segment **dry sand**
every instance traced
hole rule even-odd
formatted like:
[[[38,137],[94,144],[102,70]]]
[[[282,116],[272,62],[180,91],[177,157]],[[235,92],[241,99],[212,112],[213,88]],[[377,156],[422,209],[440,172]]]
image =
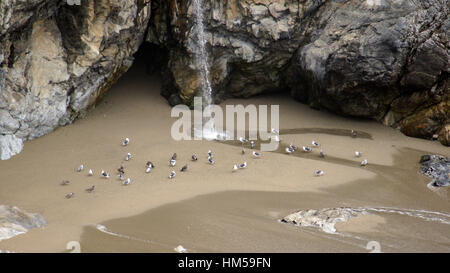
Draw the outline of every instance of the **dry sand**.
[[[372,121],[351,119],[313,110],[285,96],[259,96],[250,100],[228,99],[225,104],[280,104],[280,128],[287,134],[282,136],[284,141],[308,146],[313,139],[321,143],[328,156],[325,160],[318,157],[317,152],[309,154],[286,155],[280,152],[264,153],[262,159],[252,159],[249,154],[242,156],[239,144],[202,141],[174,141],[170,136],[170,129],[174,119],[170,118],[170,108],[165,99],[159,95],[160,85],[159,78],[146,76],[143,67],[135,65],[108,93],[102,102],[83,119],[43,137],[26,143],[23,152],[9,160],[0,162],[0,204],[14,205],[29,212],[42,213],[48,222],[48,226],[0,242],[0,248],[18,252],[64,252],[68,241],[81,241],[82,251],[95,252],[123,251],[170,252],[180,243],[190,251],[295,252],[366,251],[365,246],[369,240],[379,240],[384,251],[408,252],[413,251],[450,251],[450,224],[422,218],[416,210],[425,210],[440,219],[450,219],[449,190],[444,187],[435,193],[427,188],[428,179],[418,174],[418,158],[425,153],[439,153],[449,157],[450,149],[434,142],[406,137],[399,132]],[[277,220],[299,209],[334,207],[342,206],[378,208],[391,207],[401,209],[395,212],[371,211],[374,216],[366,217],[337,226],[339,234],[326,234],[312,228],[301,228],[279,223]],[[134,155],[131,161],[125,163],[127,176],[133,180],[131,186],[122,186],[114,174],[128,151]],[[178,153],[177,175],[172,181],[167,178],[171,169],[167,164],[173,152]],[[370,163],[365,169],[359,166],[360,159],[353,157],[354,150],[361,150]],[[232,164],[248,161],[248,169],[231,173]],[[352,138],[344,134],[353,128],[371,137]],[[74,171],[81,164],[95,171],[95,177],[87,177],[87,170],[81,173]],[[122,237],[100,232],[94,227],[100,223]],[[216,162],[214,166],[207,164],[206,151],[213,150]],[[157,166],[150,174],[145,174],[145,164],[149,159]],[[109,180],[100,178],[102,168],[113,175]],[[326,174],[321,177],[313,177],[314,169],[322,169]],[[120,145],[125,136],[132,140],[126,148]],[[194,152],[200,157],[198,162],[190,162],[190,157]],[[187,173],[178,172],[186,162],[190,165]],[[75,197],[69,200],[63,197],[69,192],[75,192]],[[85,189],[93,185],[97,186],[93,193],[86,193]],[[59,186],[61,180],[70,180],[70,186]],[[410,210],[410,215],[398,213]]]

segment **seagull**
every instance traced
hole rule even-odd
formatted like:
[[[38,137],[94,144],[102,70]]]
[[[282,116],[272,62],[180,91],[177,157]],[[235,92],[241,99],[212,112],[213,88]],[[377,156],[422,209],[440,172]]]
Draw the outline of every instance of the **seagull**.
[[[177,159],[177,154],[175,153],[172,155],[172,159],[175,160]]]
[[[250,143],[250,148],[253,149],[255,147],[255,143],[256,142],[252,141]]]
[[[152,169],[152,167],[147,167],[145,172],[148,173],[150,173]]]
[[[308,153],[312,151],[312,149],[311,148],[307,146],[303,146],[302,148],[304,152],[308,152]]]
[[[187,249],[186,249],[182,246],[181,245],[177,246],[175,249],[174,247],[175,252],[180,253],[187,253]]]
[[[275,135],[273,138],[275,141],[280,142],[281,142],[281,137],[280,139],[279,135]]]
[[[153,168],[156,166],[150,161],[149,160],[146,164],[146,167],[149,168]]]
[[[176,160],[172,158],[170,161],[170,166],[174,167],[176,164]]]
[[[169,174],[169,179],[173,179],[175,177],[176,173],[175,171],[171,171],[170,176]]]
[[[324,171],[320,170],[316,170],[315,173],[316,176],[322,176],[324,173]]]
[[[208,152],[209,157],[213,157],[212,151],[210,149]]]
[[[212,157],[209,157],[208,160],[211,165],[213,165],[215,163]]]
[[[192,158],[192,161],[197,161],[198,159],[196,155],[194,153],[191,158]]]
[[[93,176],[94,174],[92,169],[90,169],[88,174],[89,176]]]
[[[188,167],[187,163],[186,165],[183,166],[180,171],[183,172],[187,171]]]
[[[353,130],[351,130],[351,137],[356,138],[357,136],[357,132]]]
[[[79,172],[83,171],[84,167],[84,165],[80,165],[77,170],[77,172]]]
[[[108,179],[110,177],[109,173],[105,172],[103,169],[101,174],[102,176],[103,177]]]
[[[126,186],[130,184],[131,184],[131,180],[132,179],[128,178],[124,181],[123,182],[122,184]]]
[[[358,151],[355,151],[355,156],[357,157],[361,157],[362,155],[362,153]]]
[[[289,147],[292,151],[296,151],[298,148],[298,147],[291,143],[289,146]]]
[[[73,194],[75,193],[71,192],[67,194],[66,193],[65,198],[69,199],[73,197],[75,195]]]
[[[65,186],[69,184],[70,182],[67,180],[63,180],[60,184],[60,185]]]
[[[93,186],[85,190],[86,192],[90,193],[94,191],[95,187],[95,185],[93,185]]]
[[[239,165],[240,170],[241,169],[243,169],[247,167],[247,162],[245,162]]]
[[[120,168],[117,169],[118,173],[120,174],[124,174],[125,172],[124,173],[124,168],[122,164],[120,167]]]
[[[363,159],[365,160],[361,161],[361,166],[366,166],[368,164],[368,160],[367,159]]]
[[[248,141],[248,140],[242,137],[239,137],[239,141],[243,144],[247,143]]]
[[[254,153],[252,153],[254,157],[258,158],[261,157],[262,154],[258,152],[254,151],[252,152]]]
[[[129,161],[131,158],[132,157],[131,153],[128,153],[125,159],[127,161]]]
[[[118,175],[120,180],[123,181],[124,179],[124,175],[122,173],[118,173],[120,174]]]
[[[318,147],[321,145],[319,143],[313,140],[312,143],[312,144],[314,147]]]
[[[279,135],[279,130],[277,130],[274,128],[272,128],[271,132],[274,134]]]
[[[319,153],[319,155],[321,158],[325,158],[325,154],[322,149],[321,149]]]
[[[237,171],[239,169],[238,165],[235,164],[233,167],[233,172]]]
[[[125,139],[122,144],[122,146],[127,146],[128,145],[130,141],[129,138],[125,138]]]
[[[294,152],[294,150],[292,148],[288,147],[287,146],[285,150],[286,152],[286,153],[290,154]]]

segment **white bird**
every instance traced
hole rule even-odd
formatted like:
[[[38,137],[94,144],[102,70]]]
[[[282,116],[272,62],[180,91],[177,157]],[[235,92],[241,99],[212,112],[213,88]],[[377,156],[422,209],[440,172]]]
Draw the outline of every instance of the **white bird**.
[[[256,142],[252,141],[250,143],[250,148],[253,149],[255,147],[255,143]]]
[[[247,143],[248,141],[248,140],[242,137],[239,137],[239,141],[243,144]]]
[[[176,175],[176,172],[175,171],[171,171],[171,173],[169,175],[169,179],[173,179]]]
[[[355,151],[355,156],[357,157],[361,157],[362,155],[362,153],[358,151]]]
[[[271,132],[274,134],[279,135],[279,130],[277,130],[274,128],[272,128]]]
[[[103,170],[102,169],[102,174],[101,172],[102,177],[107,178],[111,177],[110,176],[109,173],[108,173]]]
[[[212,157],[209,157],[208,160],[211,165],[215,163]]]
[[[356,138],[357,136],[357,132],[353,130],[351,130],[351,137]]]
[[[321,145],[319,143],[313,140],[312,143],[312,144],[314,147],[318,147]]]
[[[273,137],[274,141],[279,142],[281,142],[281,137],[280,139],[279,135],[276,135]]]
[[[210,149],[208,152],[208,156],[211,157],[213,157],[212,151]]]
[[[313,149],[307,146],[303,146],[302,149],[304,152],[311,152],[312,150]]]
[[[361,166],[366,166],[368,164],[368,160],[367,159],[363,159],[365,160],[361,161]]]
[[[94,174],[92,169],[90,169],[88,174],[89,176],[93,176]]]
[[[125,138],[125,139],[122,144],[122,146],[127,146],[128,145],[130,141],[129,138]]]
[[[123,182],[122,184],[126,186],[127,185],[131,184],[131,180],[132,179],[128,178],[124,181]]]
[[[152,169],[152,167],[147,167],[145,172],[148,173],[150,173]]]
[[[77,172],[82,172],[80,171],[84,170],[84,165],[80,165],[77,170]]]
[[[192,161],[197,161],[198,159],[196,155],[194,153],[192,156]]]
[[[131,158],[132,157],[131,153],[128,153],[125,159],[127,161],[129,161]]]
[[[237,167],[239,166],[235,164],[233,167],[233,172],[237,171],[239,168]]]
[[[240,170],[241,169],[248,167],[247,166],[247,162],[245,162],[239,165]]]
[[[187,253],[187,249],[186,249],[182,246],[181,245],[177,246],[175,249],[174,247],[175,252],[180,253]]]
[[[170,164],[171,167],[174,167],[176,164],[176,160],[175,159],[171,159],[169,164]]]
[[[288,147],[287,146],[285,150],[286,152],[286,153],[290,154],[294,152],[294,150],[292,148]]]
[[[252,152],[254,153],[252,153],[254,157],[258,158],[261,157],[262,154],[258,152],[254,151]]]
[[[322,176],[324,173],[324,171],[320,170],[316,170],[315,173],[316,176]]]

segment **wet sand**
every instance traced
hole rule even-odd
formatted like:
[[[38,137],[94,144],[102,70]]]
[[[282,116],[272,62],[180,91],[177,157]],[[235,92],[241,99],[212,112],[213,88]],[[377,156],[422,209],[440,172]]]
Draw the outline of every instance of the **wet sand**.
[[[364,251],[368,240],[379,240],[383,251],[407,252],[422,251],[450,251],[450,231],[448,223],[421,218],[422,213],[413,210],[425,210],[442,220],[450,213],[448,188],[442,188],[435,192],[426,187],[429,180],[418,173],[418,158],[424,153],[436,153],[449,156],[450,150],[436,142],[410,138],[395,130],[371,121],[339,117],[329,113],[316,111],[294,101],[287,96],[258,96],[250,100],[228,99],[225,104],[280,104],[280,125],[284,145],[290,142],[300,145],[309,145],[313,139],[322,144],[328,158],[320,159],[316,153],[287,155],[280,152],[264,153],[262,159],[252,159],[249,154],[241,155],[241,147],[233,142],[175,141],[170,137],[170,129],[174,119],[170,118],[170,108],[164,98],[159,95],[160,85],[159,78],[145,75],[145,69],[136,64],[108,93],[102,102],[83,119],[41,138],[25,143],[24,151],[10,160],[0,162],[0,204],[14,205],[29,212],[42,213],[48,222],[48,226],[0,242],[0,248],[18,252],[63,252],[68,241],[81,241],[82,252],[173,252],[173,248],[180,244],[193,252],[211,251],[218,252],[348,252]],[[370,211],[374,216],[351,220],[347,223],[337,225],[339,234],[327,234],[313,228],[302,228],[280,223],[276,220],[298,210],[341,206],[375,208],[398,208],[397,212]],[[114,174],[128,151],[134,156],[126,165],[126,177],[132,178],[132,185],[124,187]],[[168,160],[174,151],[178,154],[176,179],[167,179],[170,170]],[[361,150],[370,163],[365,169],[358,165],[361,160],[353,156],[354,150]],[[74,171],[81,163],[95,171],[95,177]],[[231,173],[232,164],[248,161],[248,169]],[[208,149],[214,150],[216,165],[210,166],[206,161]],[[157,165],[151,174],[146,174],[144,165],[149,159]],[[101,168],[112,173],[111,179],[105,180],[100,177]],[[361,137],[351,138],[346,134],[351,128],[361,133]],[[313,177],[314,169],[322,169],[326,174],[321,177]],[[177,172],[186,162],[190,165],[187,173]],[[126,148],[120,145],[125,136],[132,140]],[[111,233],[104,233],[95,228],[99,224],[105,226]],[[194,152],[200,157],[198,162],[190,162],[190,157]],[[93,185],[97,186],[93,194],[83,191]],[[70,191],[76,195],[71,200],[63,197]],[[64,179],[72,183],[66,187],[58,185]],[[411,215],[397,213],[409,211]]]

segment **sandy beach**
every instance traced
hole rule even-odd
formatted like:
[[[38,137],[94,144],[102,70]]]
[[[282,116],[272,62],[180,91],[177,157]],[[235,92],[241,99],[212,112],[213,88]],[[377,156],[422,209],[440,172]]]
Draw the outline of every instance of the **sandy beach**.
[[[379,241],[383,252],[450,252],[450,195],[448,187],[432,191],[427,186],[430,179],[418,173],[420,156],[429,153],[450,156],[450,149],[436,142],[407,137],[398,131],[373,121],[347,118],[312,109],[285,96],[264,95],[252,98],[251,104],[280,104],[280,128],[284,144],[309,145],[313,139],[319,142],[328,156],[324,159],[319,157],[317,150],[308,154],[298,152],[290,156],[280,151],[263,153],[262,159],[254,159],[249,152],[242,156],[240,146],[233,142],[227,143],[203,141],[174,141],[169,134],[174,119],[170,117],[171,108],[160,94],[160,77],[146,75],[144,67],[137,63],[112,88],[98,105],[86,117],[36,140],[26,142],[23,152],[7,161],[0,161],[0,204],[16,206],[30,212],[42,214],[48,222],[47,226],[0,242],[0,249],[18,252],[65,252],[68,241],[80,241],[82,252],[174,252],[173,248],[181,244],[191,252],[368,252],[366,246],[369,241]],[[338,234],[329,234],[311,227],[306,228],[280,223],[279,219],[298,210],[342,207],[367,208],[368,214],[337,225]],[[128,151],[134,156],[125,164],[126,176],[132,179],[132,185],[123,186],[116,176],[116,170],[123,161]],[[169,180],[169,159],[174,152],[178,153],[176,178]],[[365,167],[360,167],[361,158],[354,157],[354,150],[360,150],[370,163]],[[235,173],[231,171],[233,164],[248,161],[248,168]],[[150,175],[145,173],[145,163],[150,159],[156,166]],[[222,104],[248,104],[251,100],[229,99]],[[210,165],[207,161],[207,150],[214,151],[216,165]],[[352,129],[362,133],[363,137],[353,138],[346,134]],[[111,172],[111,179],[100,178],[101,169]],[[127,147],[122,147],[121,142],[126,136],[132,140]],[[190,165],[187,173],[180,173],[179,169],[186,163]],[[324,170],[325,174],[320,177],[313,176],[316,169]],[[86,170],[78,174],[75,169],[82,163]],[[193,152],[199,156],[198,162],[190,162]],[[84,191],[93,185],[96,189],[92,194]],[[87,176],[87,169],[94,169],[94,177]],[[65,195],[70,192],[76,193],[72,199],[66,199]],[[60,186],[61,180],[70,180],[70,185]],[[104,226],[108,232],[99,231],[98,225]]]

